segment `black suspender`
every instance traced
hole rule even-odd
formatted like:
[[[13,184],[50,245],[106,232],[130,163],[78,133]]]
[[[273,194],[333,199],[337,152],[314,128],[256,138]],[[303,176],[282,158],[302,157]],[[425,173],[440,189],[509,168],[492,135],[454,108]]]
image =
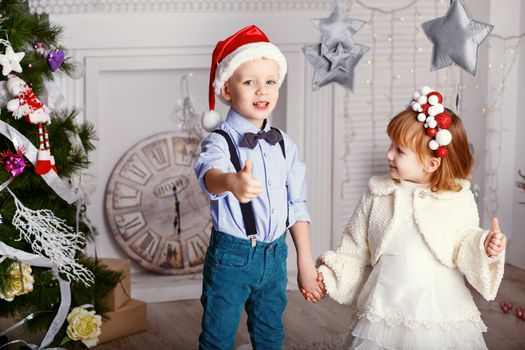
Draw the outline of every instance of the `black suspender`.
[[[288,181],[286,181],[287,205],[287,213],[286,224],[286,228],[288,228],[289,224],[289,210],[288,191]],[[284,159],[286,160],[286,154],[285,149],[284,138],[281,137],[281,139],[279,142],[279,144],[281,148]],[[282,135],[279,129],[272,127],[269,128],[276,130],[277,131]]]
[[[257,232],[255,222],[255,218],[252,203],[248,202],[249,203],[240,203],[240,206],[246,231],[248,237],[257,235]],[[228,145],[230,156],[230,160],[238,173],[242,169],[235,145],[234,145],[232,140],[228,133],[223,130],[217,129],[212,132],[222,135],[225,139]],[[278,142],[281,148],[284,159],[286,160],[285,150],[284,139]],[[286,227],[288,227],[289,223],[289,218],[287,212]],[[271,127],[271,128],[276,130],[280,133],[279,129]],[[288,191],[288,185],[285,186]],[[288,197],[287,200],[287,205],[288,203]]]

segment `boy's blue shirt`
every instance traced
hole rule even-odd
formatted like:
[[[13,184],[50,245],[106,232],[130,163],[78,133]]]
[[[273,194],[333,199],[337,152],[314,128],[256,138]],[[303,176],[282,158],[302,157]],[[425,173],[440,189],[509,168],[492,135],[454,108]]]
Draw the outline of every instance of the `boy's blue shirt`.
[[[257,232],[257,241],[271,242],[279,238],[286,231],[287,205],[289,201],[289,227],[299,221],[310,221],[310,216],[307,209],[306,202],[307,197],[305,175],[305,164],[299,159],[296,145],[287,134],[281,131],[284,140],[286,153],[286,161],[279,144],[271,145],[263,140],[259,140],[258,144],[253,150],[247,147],[238,147],[246,132],[258,133],[259,129],[240,115],[231,107],[226,119],[218,128],[228,132],[238,152],[241,165],[243,168],[247,159],[252,162],[252,177],[262,182],[262,192],[252,201],[255,217]],[[204,176],[209,169],[217,169],[223,172],[236,172],[230,161],[229,148],[224,137],[216,133],[211,133],[203,141],[201,147],[201,153],[195,163],[194,168],[198,181],[203,191],[211,198],[210,207],[213,225],[216,230],[241,238],[247,239],[239,202],[231,192],[227,192],[217,195],[209,193],[204,183]],[[267,121],[263,131],[271,130]],[[286,193],[286,183],[288,183],[288,193]]]

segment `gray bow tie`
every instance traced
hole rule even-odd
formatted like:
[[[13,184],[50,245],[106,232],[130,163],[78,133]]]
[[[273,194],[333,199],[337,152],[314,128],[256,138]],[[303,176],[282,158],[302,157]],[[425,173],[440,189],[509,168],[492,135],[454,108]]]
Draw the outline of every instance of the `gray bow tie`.
[[[240,144],[241,147],[248,147],[254,149],[257,144],[259,139],[263,139],[271,145],[274,145],[283,139],[280,132],[274,129],[271,129],[267,132],[261,131],[256,134],[249,132],[245,133],[243,139]]]

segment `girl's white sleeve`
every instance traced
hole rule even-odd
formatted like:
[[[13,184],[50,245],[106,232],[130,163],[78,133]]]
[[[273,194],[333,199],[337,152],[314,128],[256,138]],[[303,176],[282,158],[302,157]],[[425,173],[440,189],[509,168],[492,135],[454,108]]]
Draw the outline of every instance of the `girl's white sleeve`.
[[[505,258],[505,251],[494,257],[487,257],[483,243],[490,232],[479,227],[479,219],[477,207],[473,196],[470,195],[465,212],[467,226],[465,229],[467,233],[463,232],[464,237],[460,245],[457,257],[456,264],[471,285],[487,300],[494,300],[503,277]]]
[[[372,198],[371,193],[366,193],[361,198],[355,210],[353,215],[345,227],[341,241],[338,247],[335,251],[328,251],[322,254],[318,259],[319,266],[318,271],[322,273],[324,280],[324,284],[330,297],[341,304],[351,304],[357,293],[360,289],[364,278],[364,268],[370,261],[370,253],[367,239],[369,214],[371,206]]]

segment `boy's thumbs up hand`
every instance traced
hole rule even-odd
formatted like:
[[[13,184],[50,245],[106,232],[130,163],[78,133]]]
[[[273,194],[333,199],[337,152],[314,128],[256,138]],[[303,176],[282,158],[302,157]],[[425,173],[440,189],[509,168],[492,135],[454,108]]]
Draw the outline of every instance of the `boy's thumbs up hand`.
[[[231,191],[238,200],[242,203],[246,203],[257,197],[260,194],[262,186],[261,182],[251,177],[252,164],[250,160],[246,160],[244,168],[232,177],[232,180],[230,185]]]
[[[242,168],[240,172],[250,175],[251,175],[252,165],[251,161],[250,160],[246,160],[244,168],[243,169]]]
[[[502,252],[505,248],[506,243],[506,239],[505,235],[501,231],[499,225],[499,221],[497,217],[493,217],[492,220],[492,228],[486,238],[484,244],[485,249],[487,256],[491,257],[496,256]]]

